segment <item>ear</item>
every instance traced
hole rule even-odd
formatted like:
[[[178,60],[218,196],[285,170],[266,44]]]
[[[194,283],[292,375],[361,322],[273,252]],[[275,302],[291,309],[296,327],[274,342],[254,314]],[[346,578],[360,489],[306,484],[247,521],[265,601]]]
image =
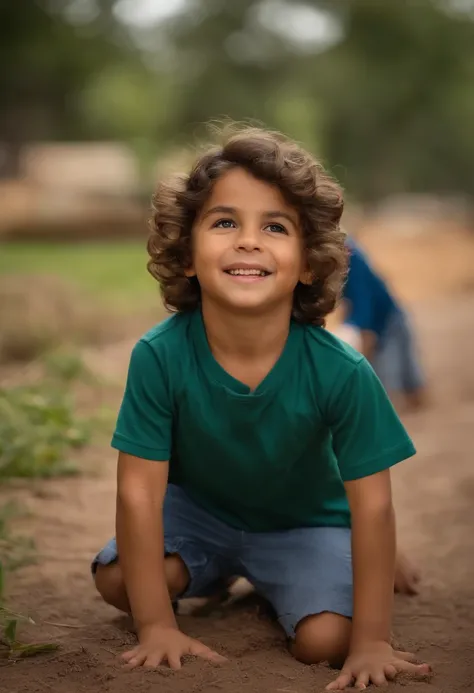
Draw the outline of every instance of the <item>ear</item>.
[[[299,279],[300,283],[309,286],[312,284],[315,278],[313,275],[312,271],[307,266],[301,273]]]
[[[196,276],[196,274],[195,270],[193,266],[186,270],[185,271],[184,273],[187,278],[190,278]]]

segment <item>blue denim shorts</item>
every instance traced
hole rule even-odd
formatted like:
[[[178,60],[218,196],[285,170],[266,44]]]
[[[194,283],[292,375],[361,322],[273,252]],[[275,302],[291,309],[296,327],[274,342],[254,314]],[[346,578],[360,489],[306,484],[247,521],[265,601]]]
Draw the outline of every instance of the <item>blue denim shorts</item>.
[[[352,584],[351,533],[349,528],[331,527],[301,528],[275,532],[255,533],[238,530],[227,525],[196,504],[181,487],[169,484],[165,498],[164,511],[165,554],[179,554],[186,565],[190,575],[188,588],[181,598],[208,596],[221,587],[224,580],[233,576],[246,577],[259,594],[269,601],[288,637],[294,638],[296,625],[307,616],[329,611],[350,618],[352,614]],[[98,554],[91,565],[93,574],[98,563],[106,565],[118,560],[116,540],[112,539]]]

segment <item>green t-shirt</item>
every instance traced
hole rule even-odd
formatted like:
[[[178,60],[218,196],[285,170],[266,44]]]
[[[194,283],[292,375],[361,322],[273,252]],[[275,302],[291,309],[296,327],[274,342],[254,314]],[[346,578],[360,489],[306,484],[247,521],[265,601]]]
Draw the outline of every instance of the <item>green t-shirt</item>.
[[[193,499],[216,517],[236,528],[249,531],[270,531],[309,526],[350,526],[350,515],[343,482],[374,474],[415,454],[415,448],[372,368],[364,357],[323,328],[292,322],[286,345],[278,362],[254,391],[227,373],[214,358],[208,343],[201,310],[172,316],[152,329],[136,343],[132,352],[125,392],[112,442],[113,448],[147,460],[170,460],[170,482],[182,486]]]

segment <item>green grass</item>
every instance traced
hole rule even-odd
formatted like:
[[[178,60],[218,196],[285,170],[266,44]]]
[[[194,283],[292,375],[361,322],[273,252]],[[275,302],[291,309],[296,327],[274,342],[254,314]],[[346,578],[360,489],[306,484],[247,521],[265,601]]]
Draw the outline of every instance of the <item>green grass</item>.
[[[51,243],[47,242],[29,243],[12,242],[0,244],[0,275],[13,273],[50,274],[72,281],[87,292],[105,299],[111,299],[129,308],[136,306],[138,301],[142,305],[159,305],[160,300],[157,285],[146,269],[147,255],[144,241],[121,241],[115,242]]]

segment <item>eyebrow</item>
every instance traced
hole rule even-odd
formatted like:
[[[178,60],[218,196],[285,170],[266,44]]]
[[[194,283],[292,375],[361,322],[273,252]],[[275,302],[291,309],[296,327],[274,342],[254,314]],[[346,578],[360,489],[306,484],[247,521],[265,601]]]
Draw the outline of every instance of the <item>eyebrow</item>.
[[[290,222],[293,226],[298,227],[298,221],[290,214],[283,211],[277,210],[272,210],[263,212],[263,216],[268,219],[284,218]],[[216,206],[211,208],[204,213],[203,218],[205,218],[211,215],[216,213],[220,213],[236,215],[239,211],[235,208],[230,206]]]
[[[298,222],[296,218],[292,215],[283,211],[276,210],[274,211],[270,211],[264,212],[264,216],[269,219],[283,218],[289,221],[293,226],[298,227]]]
[[[236,208],[228,206],[215,206],[206,211],[203,215],[203,219],[211,215],[216,213],[233,214],[235,215],[237,212]]]

